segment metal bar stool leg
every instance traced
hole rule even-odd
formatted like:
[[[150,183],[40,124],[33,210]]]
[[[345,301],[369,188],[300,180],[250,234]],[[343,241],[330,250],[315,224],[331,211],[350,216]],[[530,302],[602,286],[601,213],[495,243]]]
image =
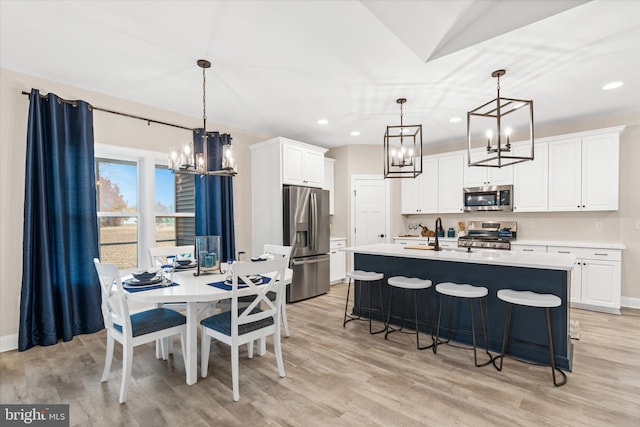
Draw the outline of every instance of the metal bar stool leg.
[[[354,280],[354,288],[358,288],[358,292],[359,296],[358,298],[359,304],[358,309],[358,313],[357,317],[353,315],[347,314],[349,305],[349,299],[351,284],[351,277],[348,282],[348,287],[346,300],[345,305],[345,309],[343,323],[343,329],[347,323],[352,320],[359,320],[361,317],[361,301],[362,303],[361,294],[361,289],[362,285],[360,282],[360,287],[357,286],[357,280]],[[354,289],[354,309],[356,308],[355,301],[355,297],[356,289]]]
[[[348,308],[349,304],[349,297],[351,285],[351,279],[349,279],[348,283],[348,287],[346,299],[344,315],[343,324],[343,328],[345,328],[347,322],[354,319],[352,317],[347,315]]]
[[[494,357],[493,362],[494,367],[499,371],[501,371],[503,366],[503,362],[506,351],[508,344],[510,328],[512,309],[512,304],[507,303],[505,314],[503,338],[501,353],[499,356]],[[500,358],[500,362],[499,366],[495,363]]]
[[[479,301],[481,319],[482,327],[483,339],[484,337],[485,350],[486,354],[490,357],[489,361],[479,366],[484,366],[489,364],[493,362],[493,357],[489,351],[488,348],[488,340],[486,330],[486,326],[484,314],[483,305],[484,298],[480,298]]]
[[[440,295],[439,301],[438,320],[437,324],[435,342],[433,348],[434,355],[435,354],[437,354],[437,347],[440,342],[439,337],[440,328],[441,324],[441,319],[443,300],[443,295]]]
[[[420,344],[419,334],[420,334],[419,328],[418,313],[418,301],[417,303],[418,295],[418,290],[414,290],[414,305],[415,321],[416,337],[416,341],[417,349],[422,350],[434,347],[433,335],[430,316],[429,319],[429,326],[431,333],[431,339],[432,343],[430,345],[421,347]],[[431,313],[428,307],[427,308],[427,313]],[[428,305],[428,294],[426,302]]]
[[[553,381],[555,386],[560,386],[564,385],[567,381],[566,375],[563,371],[558,368],[556,368],[555,361],[553,345],[553,340],[551,327],[550,314],[550,307],[545,307],[546,316],[547,330],[549,343],[550,357],[552,372]],[[556,370],[561,374],[562,378],[561,382],[558,383],[556,379]]]
[[[372,284],[369,282],[369,300],[368,304],[369,330],[372,335],[378,334],[386,331],[386,326],[382,329],[377,331],[373,331],[372,328],[371,313],[372,309],[371,304],[371,288]],[[382,281],[378,280],[378,285],[380,296],[380,305],[381,307],[380,312],[383,318],[383,324],[384,322],[384,310],[382,296],[382,287],[381,282]]]
[[[385,324],[385,341],[390,331],[390,325],[389,327],[390,321],[390,315],[392,303],[393,295],[393,289],[391,289],[390,292],[389,304],[388,309],[387,318]]]
[[[470,306],[471,324],[471,330],[473,347],[474,355],[474,363],[476,367],[479,366],[477,362],[476,342],[475,331],[475,325],[473,305],[473,299],[469,299]]]
[[[487,362],[479,364],[477,360],[477,351],[475,333],[475,325],[473,305],[473,299],[469,299],[471,310],[472,331],[472,335],[474,350],[474,363],[476,367],[481,367],[487,365],[493,361],[493,357],[488,351],[488,344],[486,334],[486,330],[483,311],[482,304],[482,298],[479,298],[478,300],[481,317],[482,329],[483,337],[485,345],[485,352],[489,355],[489,359]]]

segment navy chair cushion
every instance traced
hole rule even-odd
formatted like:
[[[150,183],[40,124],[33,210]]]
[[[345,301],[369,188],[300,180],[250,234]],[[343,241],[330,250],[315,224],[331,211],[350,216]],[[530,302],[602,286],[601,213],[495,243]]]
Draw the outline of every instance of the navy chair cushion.
[[[135,337],[181,325],[186,323],[186,317],[182,314],[170,309],[164,308],[156,308],[134,314],[130,316],[132,327],[132,336]],[[114,323],[114,328],[122,333],[122,326]]]
[[[227,311],[209,317],[204,319],[200,322],[203,326],[219,332],[226,335],[231,336],[231,311]],[[241,335],[266,327],[274,324],[274,319],[271,317],[246,324],[239,325],[238,332]],[[263,311],[257,308],[253,310],[253,313]]]

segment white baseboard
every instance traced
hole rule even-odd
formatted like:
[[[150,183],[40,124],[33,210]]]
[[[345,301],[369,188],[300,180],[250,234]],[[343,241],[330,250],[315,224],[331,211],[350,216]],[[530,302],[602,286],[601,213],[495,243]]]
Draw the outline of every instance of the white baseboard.
[[[629,308],[640,309],[640,298],[632,297],[626,297],[622,296],[621,299],[621,306]]]
[[[0,336],[0,352],[4,352],[8,351],[15,350],[18,348],[18,334],[14,334],[12,335]]]

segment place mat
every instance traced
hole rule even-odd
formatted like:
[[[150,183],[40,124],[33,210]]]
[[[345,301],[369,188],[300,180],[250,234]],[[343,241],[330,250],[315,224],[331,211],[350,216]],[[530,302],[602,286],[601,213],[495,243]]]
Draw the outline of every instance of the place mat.
[[[162,277],[156,275],[150,279],[144,280],[140,280],[133,277],[123,280],[122,284],[126,287],[148,286],[151,285],[160,284],[162,280]]]
[[[207,285],[215,287],[224,290],[231,291],[232,289],[232,285],[225,281],[219,281],[221,282],[208,283]],[[256,285],[261,285],[267,283],[271,279],[268,277],[262,276],[262,282]],[[238,284],[238,289],[240,289],[248,287],[248,285],[246,284]]]
[[[179,284],[175,282],[172,283],[168,285],[164,285],[159,283],[157,284],[148,285],[130,286],[123,286],[126,292],[132,293],[151,290],[164,288],[168,287],[179,286]]]

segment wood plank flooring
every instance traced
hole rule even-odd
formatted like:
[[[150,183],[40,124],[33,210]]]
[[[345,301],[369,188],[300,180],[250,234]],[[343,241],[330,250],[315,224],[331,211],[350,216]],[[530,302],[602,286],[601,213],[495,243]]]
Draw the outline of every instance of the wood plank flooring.
[[[109,382],[100,383],[105,354],[106,332],[77,337],[71,342],[19,352],[15,351],[0,353],[0,402],[5,403],[69,403],[72,426],[338,426],[511,426],[515,425],[532,426],[640,426],[640,310],[623,309],[620,316],[577,310],[571,310],[571,318],[580,321],[580,340],[574,340],[574,371],[567,374],[569,383],[559,389],[552,385],[550,369],[506,359],[502,373],[490,366],[474,368],[472,351],[448,346],[439,347],[437,356],[431,350],[417,351],[414,336],[395,333],[386,341],[382,335],[369,335],[367,322],[350,322],[344,330],[342,324],[346,285],[333,285],[329,294],[287,306],[292,337],[283,339],[286,378],[279,378],[270,342],[265,356],[249,360],[241,351],[240,372],[240,402],[232,401],[229,354],[228,346],[212,343],[209,376],[187,387],[179,343],[175,343],[175,353],[168,361],[156,360],[153,343],[134,350],[133,376],[126,405],[117,404],[121,375],[121,348],[117,345]]]

